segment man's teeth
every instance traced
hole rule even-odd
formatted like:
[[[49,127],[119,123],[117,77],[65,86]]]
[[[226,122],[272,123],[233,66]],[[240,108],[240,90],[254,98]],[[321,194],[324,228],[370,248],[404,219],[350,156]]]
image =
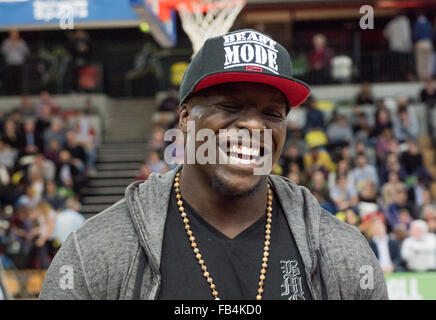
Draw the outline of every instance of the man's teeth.
[[[230,163],[233,164],[249,164],[256,163],[256,159],[254,158],[250,160],[251,159],[242,159],[238,157],[230,156],[229,155]]]
[[[243,156],[251,156],[258,157],[259,155],[259,148],[251,148],[244,146],[231,145],[229,152],[232,154],[239,154]]]

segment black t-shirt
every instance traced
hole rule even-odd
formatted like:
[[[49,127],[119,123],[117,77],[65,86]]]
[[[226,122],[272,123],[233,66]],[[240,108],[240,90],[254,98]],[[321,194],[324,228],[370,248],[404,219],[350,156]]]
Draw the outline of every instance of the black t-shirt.
[[[234,238],[230,239],[212,226],[197,214],[187,202],[183,201],[185,210],[190,221],[190,226],[203,258],[218,291],[220,300],[252,300],[256,298],[264,248],[266,215],[262,217]],[[162,283],[158,299],[163,300],[208,300],[212,299],[211,291],[196,258],[185,230],[183,222],[179,212],[174,190],[171,195],[165,227],[160,271],[162,278]],[[274,193],[271,229],[270,252],[264,288],[263,299],[275,300],[312,299],[307,285],[304,265],[290,230],[282,209]]]

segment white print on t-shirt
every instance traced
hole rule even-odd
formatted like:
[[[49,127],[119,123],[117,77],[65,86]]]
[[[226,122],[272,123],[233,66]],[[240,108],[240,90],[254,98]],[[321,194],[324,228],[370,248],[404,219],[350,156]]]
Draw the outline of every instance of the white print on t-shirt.
[[[225,58],[224,69],[244,66],[253,68],[249,70],[254,70],[261,71],[265,69],[278,75],[277,53],[278,51],[275,47],[277,43],[269,37],[253,31],[245,31],[226,35],[223,36],[224,42],[224,50]]]
[[[284,289],[280,296],[287,296],[289,300],[305,300],[304,294],[302,286],[302,280],[300,275],[300,271],[298,267],[298,262],[295,260],[281,260],[280,263],[282,264],[281,268],[283,275],[283,284],[280,286]]]

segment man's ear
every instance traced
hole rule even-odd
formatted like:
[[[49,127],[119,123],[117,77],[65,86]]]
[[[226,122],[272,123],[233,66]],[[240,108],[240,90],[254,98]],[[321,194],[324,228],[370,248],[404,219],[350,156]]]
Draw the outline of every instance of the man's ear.
[[[179,125],[180,131],[181,129],[183,133],[187,133],[187,124],[190,119],[190,117],[192,106],[187,103],[183,103],[181,107],[179,119]]]

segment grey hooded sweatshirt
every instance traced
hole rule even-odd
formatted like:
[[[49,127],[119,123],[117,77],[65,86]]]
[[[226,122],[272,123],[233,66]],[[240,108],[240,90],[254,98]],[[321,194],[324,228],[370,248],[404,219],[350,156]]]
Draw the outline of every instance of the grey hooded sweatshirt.
[[[160,265],[165,223],[171,190],[175,174],[181,167],[164,174],[152,174],[147,181],[135,182],[128,186],[124,198],[99,214],[86,221],[79,230],[70,234],[50,265],[40,295],[40,299],[139,299],[150,300],[157,299],[161,282]],[[275,191],[283,209],[304,264],[308,283],[313,299],[388,299],[384,277],[378,262],[367,241],[357,229],[348,225],[321,208],[309,190],[281,176],[270,175],[269,180]]]

